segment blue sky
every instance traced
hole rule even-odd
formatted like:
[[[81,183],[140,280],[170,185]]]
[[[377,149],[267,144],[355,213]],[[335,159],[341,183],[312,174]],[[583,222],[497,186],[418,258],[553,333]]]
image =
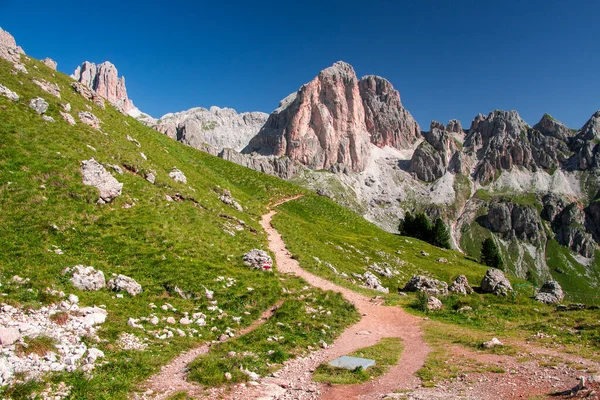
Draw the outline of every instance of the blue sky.
[[[400,91],[403,103],[425,130],[433,118],[442,122],[458,117],[466,128],[475,115],[498,109],[515,109],[533,126],[546,111],[573,128],[579,128],[600,106],[600,23],[600,0],[447,1],[417,0],[327,1],[155,1],[137,2],[105,0],[97,1],[0,0],[0,26],[12,33],[27,53],[37,58],[50,57],[58,61],[60,71],[70,73],[84,60],[99,62],[111,60],[125,77],[129,95],[140,109],[156,117],[197,106],[228,106],[240,111],[272,111],[284,97],[312,79],[322,69],[341,59],[352,64],[359,76],[374,74],[387,78]]]

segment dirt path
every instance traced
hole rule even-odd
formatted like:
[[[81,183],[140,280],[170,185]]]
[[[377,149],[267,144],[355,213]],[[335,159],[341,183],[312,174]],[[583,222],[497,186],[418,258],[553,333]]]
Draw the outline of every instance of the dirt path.
[[[153,399],[160,400],[165,399],[178,392],[187,392],[189,396],[200,397],[206,392],[206,388],[196,383],[187,380],[187,365],[200,355],[205,354],[210,350],[212,343],[206,343],[200,346],[183,353],[174,359],[168,364],[162,367],[159,373],[149,378],[143,386],[144,393],[137,397],[141,399]],[[244,335],[254,330],[268,320],[282,303],[282,300],[263,313],[259,319],[255,321],[249,326],[239,331],[238,336]]]
[[[395,390],[416,389],[421,382],[414,374],[424,363],[430,349],[423,340],[420,326],[421,318],[410,315],[398,307],[382,306],[368,297],[336,285],[329,281],[303,270],[287,249],[281,235],[271,226],[271,220],[277,211],[271,211],[262,217],[261,224],[268,234],[269,248],[275,255],[278,272],[298,275],[312,285],[323,290],[330,290],[341,293],[347,300],[356,306],[362,317],[358,323],[346,329],[333,344],[304,358],[298,358],[285,363],[284,367],[273,377],[263,379],[258,386],[239,385],[227,396],[232,399],[345,399],[373,399]],[[398,337],[402,338],[405,349],[398,364],[390,369],[388,373],[372,382],[356,385],[343,385],[328,387],[313,382],[311,378],[313,370],[320,364],[362,348],[374,345],[381,339],[387,337]]]

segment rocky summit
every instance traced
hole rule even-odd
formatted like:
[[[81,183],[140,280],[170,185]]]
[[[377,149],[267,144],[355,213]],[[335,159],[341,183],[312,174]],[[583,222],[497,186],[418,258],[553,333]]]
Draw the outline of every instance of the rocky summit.
[[[340,61],[320,72],[318,76],[282,101],[279,106],[271,115],[257,136],[253,138],[245,151],[278,156],[286,156],[312,169],[329,169],[333,167],[350,171],[361,171],[366,168],[370,155],[369,143],[382,147],[407,148],[419,139],[420,131],[419,126],[409,113],[402,106],[399,94],[387,80],[376,76],[366,76],[359,81],[352,66]]]
[[[109,101],[111,104],[124,113],[128,113],[137,117],[140,113],[135,107],[132,102],[128,97],[124,77],[119,78],[117,69],[113,64],[107,61],[97,65],[86,60],[82,65],[77,67],[71,77],[95,92],[103,98]]]
[[[214,106],[209,109],[199,107],[181,112],[167,114],[149,125],[168,136],[194,148],[200,148],[207,144],[219,150],[228,148],[240,151],[247,146],[249,142],[259,131],[266,122],[268,115],[261,112],[251,112],[238,114],[235,110],[228,108],[221,108]]]

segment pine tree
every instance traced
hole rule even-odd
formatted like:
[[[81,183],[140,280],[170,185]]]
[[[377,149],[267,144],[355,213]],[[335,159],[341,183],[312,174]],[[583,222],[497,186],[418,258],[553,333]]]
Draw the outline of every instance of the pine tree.
[[[448,249],[452,248],[451,247],[451,237],[449,232],[447,228],[441,218],[437,218],[432,229],[431,240],[432,238],[432,244],[436,246]]]
[[[503,262],[498,248],[492,238],[488,238],[483,241],[482,245],[481,258],[481,263],[494,268],[503,269]]]
[[[431,224],[426,214],[421,212],[416,214],[414,221],[414,228],[415,232],[413,237],[431,243],[432,241],[432,229]]]

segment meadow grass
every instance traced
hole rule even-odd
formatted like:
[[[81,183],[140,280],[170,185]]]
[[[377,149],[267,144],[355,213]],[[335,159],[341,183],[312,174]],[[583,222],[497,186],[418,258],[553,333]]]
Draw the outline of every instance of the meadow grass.
[[[382,375],[386,373],[390,368],[398,363],[404,347],[400,338],[383,338],[375,345],[361,349],[349,354],[351,356],[371,359],[375,360],[376,364],[366,369],[359,368],[351,370],[331,366],[327,364],[322,364],[318,366],[313,374],[313,380],[320,382],[331,384],[351,384],[362,383]]]

